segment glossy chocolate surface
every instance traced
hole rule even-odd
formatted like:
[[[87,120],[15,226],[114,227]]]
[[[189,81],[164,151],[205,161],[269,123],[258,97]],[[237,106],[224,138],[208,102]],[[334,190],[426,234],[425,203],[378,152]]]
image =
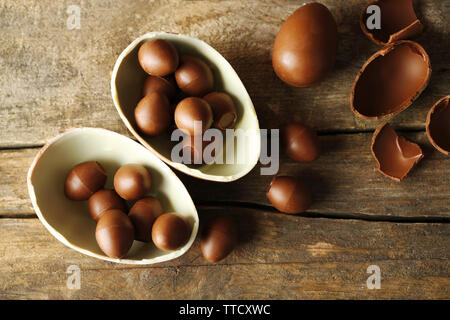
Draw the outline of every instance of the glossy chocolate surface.
[[[153,224],[152,231],[152,239],[155,245],[160,249],[166,251],[172,251],[177,249],[183,246],[189,239],[191,233],[191,229],[185,220],[181,217],[174,213],[165,213],[157,217]]]
[[[126,212],[127,210],[125,201],[113,190],[107,189],[101,189],[95,193],[89,198],[88,202],[88,206],[91,217],[96,221],[98,221],[104,212],[109,210],[116,209]]]
[[[378,164],[379,171],[386,176],[397,181],[402,180],[417,163],[422,159],[423,155],[421,148],[416,144],[407,140],[403,137],[399,136],[391,126],[387,123],[382,123],[375,131],[372,138],[372,145],[371,147],[372,153]]]
[[[441,99],[433,105],[428,114],[426,123],[427,135],[430,141],[436,149],[446,155],[450,155],[450,95]]]
[[[202,231],[200,242],[202,254],[206,260],[213,263],[222,260],[232,252],[238,241],[238,233],[236,224],[232,217],[225,216],[218,216],[211,218]]]
[[[185,133],[192,136],[195,133],[202,133],[211,127],[213,120],[213,114],[210,105],[204,99],[195,97],[188,97],[179,102],[175,110],[175,114],[174,114],[176,126]],[[199,127],[198,132],[195,132],[195,120],[201,124],[201,131]]]
[[[419,34],[423,31],[423,26],[416,16],[413,5],[412,0],[377,0],[369,3],[363,10],[361,16],[360,25],[363,32],[375,43],[382,45],[396,41],[413,37]],[[367,8],[372,5],[377,5],[380,9],[380,29],[368,29],[367,24],[368,18],[374,16],[372,11],[369,15],[367,12]]]
[[[164,94],[170,100],[174,98],[176,94],[176,85],[173,77],[169,76],[168,77],[148,76],[143,85],[142,90],[142,95],[143,97],[149,94],[154,92],[158,92]]]
[[[203,97],[209,104],[213,113],[213,127],[221,130],[234,127],[237,119],[237,110],[232,98],[227,94],[223,92],[212,92]]]
[[[356,115],[364,119],[380,119],[392,116],[406,109],[420,94],[427,85],[431,74],[431,68],[429,58],[424,49],[417,43],[410,41],[400,41],[387,46],[376,53],[367,61],[360,71],[355,80],[351,94],[351,105],[352,109]]]
[[[297,214],[306,211],[312,203],[312,195],[310,190],[300,178],[288,176],[276,176],[272,181],[267,194],[267,198],[276,209],[282,212],[290,214]]]
[[[95,236],[98,244],[102,251],[108,256],[114,258],[122,258],[129,250],[133,244],[134,236],[134,228],[130,220],[126,214],[119,210],[108,210],[102,215],[97,224]]]
[[[163,213],[163,209],[159,200],[154,197],[150,196],[142,199],[138,201],[134,204],[130,210],[128,215],[135,228],[135,239],[140,241],[147,242],[151,242],[151,237],[152,227],[155,219]]]
[[[121,167],[116,173],[114,177],[114,187],[116,191],[123,199],[130,200],[137,200],[145,196],[149,192],[151,185],[152,178],[150,174],[144,166],[137,164],[128,164]]]
[[[150,75],[159,76],[165,76],[174,72],[177,68],[179,64],[179,59],[177,51],[173,45],[169,42],[165,40],[161,39],[157,39],[148,41],[142,44],[138,52],[138,59],[139,63],[145,72],[146,72]]]
[[[140,100],[134,112],[136,123],[142,133],[151,136],[156,136],[166,131],[170,126],[172,119],[172,115],[171,106],[167,97],[167,96],[159,92],[153,92]]]
[[[297,87],[307,87],[321,80],[332,68],[334,64],[338,46],[338,35],[336,22],[327,7],[319,3],[310,3],[302,6],[295,11],[282,25],[276,37],[273,48],[272,57],[272,62],[274,70],[280,79],[290,85]]]
[[[180,65],[178,69],[176,70],[175,75],[176,82],[178,86],[182,91],[191,96],[196,96],[200,97],[205,95],[210,92],[214,90],[214,79],[213,74],[211,69],[205,62],[198,58],[193,56],[182,56]]]
[[[107,177],[106,171],[103,168],[97,161],[87,161],[79,164],[72,168],[66,177],[64,189],[65,195],[72,200],[88,200],[90,196],[103,187],[106,181]]]
[[[307,162],[313,161],[319,158],[320,152],[319,139],[315,130],[305,125],[298,123],[293,122],[288,124],[282,128],[281,133],[282,142],[284,149],[285,153],[291,158],[298,161]]]

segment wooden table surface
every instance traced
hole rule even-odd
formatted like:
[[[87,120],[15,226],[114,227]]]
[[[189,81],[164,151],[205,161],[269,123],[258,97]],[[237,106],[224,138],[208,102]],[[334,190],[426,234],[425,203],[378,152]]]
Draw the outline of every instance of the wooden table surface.
[[[449,0],[415,0],[416,11],[427,28],[417,40],[430,54],[433,71],[429,86],[411,107],[389,121],[397,130],[423,148],[425,157],[403,182],[399,183],[380,175],[370,151],[370,139],[378,121],[364,121],[354,116],[349,107],[350,89],[356,74],[365,61],[379,48],[365,37],[359,27],[359,15],[367,0],[322,0],[330,9],[338,23],[340,45],[335,67],[325,80],[311,88],[298,89],[287,86],[276,77],[271,66],[270,53],[274,38],[282,22],[300,5],[301,1],[112,1],[0,1],[0,146],[0,298],[150,299],[205,298],[231,299],[386,298],[450,298],[450,158],[436,151],[427,140],[424,127],[427,112],[434,102],[449,93],[450,73]],[[151,266],[130,266],[104,262],[85,256],[66,247],[51,236],[36,217],[27,194],[26,172],[38,150],[48,139],[70,128],[87,126],[106,128],[130,136],[113,106],[109,84],[112,68],[118,55],[133,39],[147,32],[158,30],[184,33],[207,41],[229,60],[245,84],[254,103],[262,128],[275,128],[289,120],[301,120],[318,129],[323,151],[320,159],[310,164],[298,163],[281,154],[280,174],[298,174],[312,187],[315,204],[304,214],[293,216],[278,213],[266,200],[265,191],[271,177],[259,175],[259,166],[239,181],[227,184],[200,181],[178,173],[195,201],[202,221],[209,216],[220,213],[230,214],[239,221],[240,245],[230,256],[216,264],[209,264],[202,257],[197,240],[188,253],[176,260]],[[81,7],[81,29],[70,30],[66,27],[67,7],[73,2]],[[81,268],[81,288],[73,291],[66,286],[67,269],[72,264]],[[369,290],[366,285],[369,265],[378,265],[381,271],[381,289]]]

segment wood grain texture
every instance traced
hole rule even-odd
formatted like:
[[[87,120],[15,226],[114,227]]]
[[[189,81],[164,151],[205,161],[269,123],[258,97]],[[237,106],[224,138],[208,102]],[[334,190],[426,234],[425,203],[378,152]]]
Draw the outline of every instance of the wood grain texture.
[[[293,88],[281,82],[273,72],[270,55],[274,38],[282,23],[301,3],[295,0],[213,1],[156,0],[152,1],[80,1],[81,30],[68,30],[66,26],[68,3],[48,1],[0,1],[0,128],[0,299],[58,298],[91,299],[321,299],[344,298],[371,299],[450,299],[450,272],[448,243],[450,239],[450,159],[433,149],[424,133],[426,114],[435,101],[448,94],[450,50],[449,35],[450,29],[445,12],[450,11],[450,0],[414,0],[415,10],[427,29],[417,40],[429,52],[433,70],[429,86],[411,107],[389,121],[394,127],[408,132],[400,132],[423,148],[426,156],[402,183],[391,181],[377,172],[376,163],[370,152],[371,132],[380,122],[362,120],[354,116],[349,107],[351,85],[361,66],[379,48],[365,37],[359,27],[359,14],[369,0],[323,0],[337,20],[340,39],[339,51],[334,69],[320,84],[310,88]],[[27,193],[26,172],[38,150],[48,139],[70,128],[88,126],[105,128],[130,136],[114,108],[110,94],[110,75],[116,58],[131,41],[144,33],[160,30],[187,34],[204,40],[224,55],[238,72],[254,103],[262,128],[279,128],[285,121],[299,120],[319,129],[322,152],[320,159],[310,164],[294,162],[281,153],[279,174],[299,175],[312,188],[315,204],[302,216],[283,215],[271,208],[265,195],[272,176],[260,176],[260,164],[248,175],[236,182],[227,184],[202,181],[178,173],[199,208],[201,226],[214,214],[230,214],[238,221],[240,237],[239,247],[221,263],[211,265],[202,258],[198,241],[182,258],[166,263],[145,267],[112,264],[87,257],[64,246],[51,236],[36,218]],[[368,265],[379,265],[382,273],[382,290],[367,290],[366,284]],[[82,272],[81,290],[68,290],[66,267],[77,264]]]
[[[428,141],[424,132],[402,134],[423,147],[425,156],[402,182],[390,180],[378,172],[376,162],[370,151],[371,133],[328,135],[320,137],[323,153],[317,161],[310,163],[299,163],[290,159],[281,152],[280,167],[279,174],[296,175],[303,178],[313,192],[314,203],[307,213],[340,216],[364,217],[375,219],[405,218],[446,219],[450,218],[450,159],[434,149]],[[217,183],[196,179],[177,172],[194,200],[197,204],[218,202],[269,206],[270,204],[266,198],[266,191],[273,177],[260,175],[260,164],[253,171],[243,178],[233,183]],[[34,149],[4,150],[0,152],[0,216],[18,216],[33,213],[26,189],[26,172],[38,150]]]
[[[200,209],[201,225],[214,214],[231,214],[239,223],[240,245],[232,254],[217,264],[208,264],[201,256],[198,239],[186,254],[177,260],[150,266],[127,266],[100,261],[80,254],[62,245],[47,232],[37,219],[0,219],[2,234],[0,238],[0,299],[22,298],[143,299],[153,298],[186,299],[240,299],[357,298],[361,299],[398,298],[450,298],[449,253],[445,244],[450,240],[450,228],[449,224],[372,222],[345,219],[341,220],[289,216],[256,210],[208,207]],[[81,289],[77,291],[66,289],[67,267],[75,264],[81,268]],[[381,290],[368,290],[366,286],[368,276],[366,272],[368,265],[378,265],[381,269]]]
[[[328,135],[319,137],[322,153],[319,159],[310,163],[302,163],[291,160],[281,150],[279,175],[292,175],[300,177],[310,186],[313,194],[313,204],[307,212],[339,216],[363,217],[373,219],[418,218],[450,218],[450,158],[442,154],[432,147],[424,132],[409,133],[399,132],[399,134],[420,145],[425,156],[403,181],[398,182],[385,177],[378,171],[376,161],[370,151],[372,133]],[[243,178],[233,183],[222,185],[196,179],[183,175],[182,180],[189,188],[191,196],[198,201],[212,202],[216,201],[270,205],[265,195],[273,177],[260,175],[260,164],[253,171]]]
[[[81,1],[81,30],[68,30],[66,26],[68,4],[48,0],[27,2],[2,0],[0,4],[0,27],[2,34],[0,41],[0,66],[2,73],[0,80],[0,147],[42,145],[47,139],[68,128],[86,126],[107,128],[125,134],[126,130],[113,106],[109,88],[110,73],[119,54],[133,39],[147,32],[161,30],[187,34],[205,40],[225,56],[235,68],[246,86],[254,102],[262,128],[273,128],[279,125],[277,119],[294,119],[304,121],[322,131],[348,131],[373,129],[379,122],[360,120],[353,115],[349,106],[350,89],[357,72],[370,55],[379,49],[364,36],[359,26],[359,16],[367,0],[323,0],[337,20],[340,39],[340,45],[335,68],[321,83],[311,88],[300,89],[290,87],[279,80],[272,70],[270,55],[274,38],[281,24],[299,5],[299,1],[121,1]],[[432,62],[433,72],[430,84],[418,100],[410,108],[393,119],[392,123],[403,128],[423,129],[427,112],[434,102],[448,94],[450,49],[449,26],[446,20],[450,1],[423,0],[416,4],[416,10],[426,26],[426,32],[416,40],[428,51]]]

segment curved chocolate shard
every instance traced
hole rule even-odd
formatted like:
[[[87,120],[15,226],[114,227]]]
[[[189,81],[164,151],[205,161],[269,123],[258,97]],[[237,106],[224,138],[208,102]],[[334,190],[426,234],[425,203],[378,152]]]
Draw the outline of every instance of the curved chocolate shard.
[[[397,42],[393,43],[380,50],[370,57],[361,69],[356,77],[352,88],[351,97],[351,107],[353,112],[360,118],[371,120],[387,118],[397,114],[409,107],[427,86],[430,78],[431,72],[430,58],[422,46],[415,42],[407,40]]]
[[[428,114],[426,123],[426,127],[427,135],[430,141],[435,148],[439,151],[446,155],[450,155],[450,95],[442,98],[433,105]]]
[[[378,170],[384,175],[396,181],[401,181],[409,172],[424,156],[420,146],[407,140],[403,137],[398,135],[392,127],[386,122],[378,127],[373,134],[371,148],[372,153],[378,164]]]
[[[418,19],[414,10],[412,0],[375,0],[368,4],[361,13],[360,24],[363,33],[372,41],[381,45],[385,45],[399,40],[408,39],[416,36],[423,31],[423,25]],[[379,6],[381,14],[381,29],[368,30],[366,22],[371,15],[367,13],[367,8],[372,5],[376,5]]]

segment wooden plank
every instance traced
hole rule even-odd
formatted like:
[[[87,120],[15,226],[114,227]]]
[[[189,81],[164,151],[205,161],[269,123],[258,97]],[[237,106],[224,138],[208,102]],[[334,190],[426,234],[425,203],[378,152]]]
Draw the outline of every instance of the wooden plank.
[[[402,182],[393,181],[378,172],[376,162],[370,151],[371,133],[320,136],[322,151],[321,158],[311,163],[294,162],[281,151],[279,174],[295,175],[303,178],[312,190],[314,202],[307,212],[339,216],[364,217],[374,219],[417,218],[450,218],[450,158],[440,153],[432,147],[424,132],[408,133],[399,133],[422,147],[425,156]],[[216,201],[270,205],[265,195],[273,176],[260,176],[260,165],[245,177],[233,183],[223,185],[197,179],[183,175],[182,179],[194,199],[213,203]]]
[[[139,299],[182,299],[232,299],[276,299],[312,298],[316,299],[343,298],[450,298],[450,283],[449,252],[446,245],[450,239],[450,225],[435,223],[408,223],[374,222],[346,219],[305,218],[247,209],[217,208],[210,207],[200,209],[201,226],[208,217],[217,214],[231,214],[239,222],[240,244],[230,256],[217,264],[208,264],[201,256],[198,239],[189,252],[177,260],[150,266],[131,266],[108,263],[85,256],[62,245],[47,232],[37,219],[0,219],[2,234],[0,238],[0,299],[21,298]],[[81,268],[81,289],[77,291],[66,289],[67,269],[72,264]],[[369,276],[366,272],[368,265],[378,265],[381,270],[381,290],[367,290],[366,281]]]
[[[429,219],[450,217],[450,159],[434,149],[423,132],[405,134],[406,137],[420,144],[424,151],[425,157],[403,182],[392,181],[379,173],[370,151],[371,133],[330,135],[320,137],[323,153],[317,161],[310,163],[300,163],[291,160],[281,153],[279,174],[297,175],[304,178],[313,191],[314,203],[308,212],[327,215],[363,217],[375,219],[404,218],[422,218]],[[200,180],[177,173],[185,184],[194,200],[197,204],[219,202],[239,204],[245,203],[269,206],[265,194],[272,176],[260,176],[260,165],[245,177],[233,183],[217,183]],[[25,173],[39,149],[0,150],[0,215],[19,216],[33,212],[27,193]]]
[[[67,30],[66,4],[45,0],[24,4],[20,1],[8,1],[0,3],[0,27],[2,34],[0,41],[0,66],[2,73],[0,80],[0,147],[12,147],[41,145],[49,138],[69,128],[87,126],[108,128],[124,134],[126,130],[112,104],[109,85],[110,73],[118,55],[133,39],[149,31],[163,30],[188,34],[206,41],[220,51],[237,70],[252,97],[263,128],[274,128],[287,119],[303,120],[322,131],[344,131],[369,130],[379,123],[357,119],[350,110],[349,103],[350,88],[359,69],[367,58],[379,48],[368,40],[360,30],[358,21],[361,11],[368,0],[346,0],[345,5],[339,0],[325,0],[321,1],[329,7],[338,22],[340,39],[340,46],[335,68],[322,83],[311,88],[300,89],[287,86],[276,77],[271,66],[270,53],[274,38],[281,24],[299,5],[299,1],[156,1],[151,3],[104,1],[81,3],[81,30]],[[448,39],[449,27],[444,12],[448,11],[449,1],[423,0],[416,7],[426,26],[426,31],[418,40],[429,52],[433,67],[433,75],[428,88],[413,106],[391,121],[402,128],[423,129],[427,112],[434,102],[448,94],[450,52]]]

